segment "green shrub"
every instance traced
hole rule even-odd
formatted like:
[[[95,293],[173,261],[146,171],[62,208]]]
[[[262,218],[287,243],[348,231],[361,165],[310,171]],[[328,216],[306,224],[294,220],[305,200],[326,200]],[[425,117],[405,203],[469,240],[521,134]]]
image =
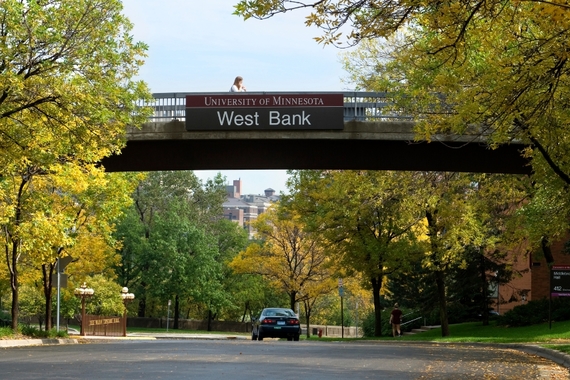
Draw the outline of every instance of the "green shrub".
[[[68,337],[67,331],[60,330],[58,333],[55,328],[47,331],[38,329],[38,327],[29,325],[25,325],[21,327],[21,333],[26,336],[33,338],[39,339],[50,338],[64,338]]]
[[[373,337],[374,335],[374,323],[375,319],[374,312],[368,312],[362,322],[362,326],[363,336],[366,337]]]
[[[2,310],[0,310],[0,328],[3,327],[10,327],[11,323],[11,315],[9,312]]]
[[[23,325],[21,328],[21,333],[26,336],[33,338],[44,338],[47,336],[47,332],[40,330],[35,326],[27,325]]]
[[[375,329],[375,315],[372,309],[365,317],[362,324],[363,333],[364,337],[374,337]],[[391,327],[389,323],[389,314],[385,312],[382,313],[381,328],[381,332],[382,336],[391,336],[392,332]]]
[[[13,330],[9,327],[0,327],[0,338],[9,337],[11,337],[13,334]]]
[[[559,321],[570,320],[570,300],[563,298],[556,298],[552,299],[552,306],[549,305],[549,299],[543,298],[544,299],[530,301],[524,305],[519,305],[497,318],[497,325],[518,327],[519,326],[527,326],[547,322],[549,319],[549,309],[551,306],[551,319],[554,321]]]
[[[52,328],[52,329],[48,331],[48,337],[51,338],[68,338],[69,336],[66,330],[60,330],[59,332],[54,328]]]

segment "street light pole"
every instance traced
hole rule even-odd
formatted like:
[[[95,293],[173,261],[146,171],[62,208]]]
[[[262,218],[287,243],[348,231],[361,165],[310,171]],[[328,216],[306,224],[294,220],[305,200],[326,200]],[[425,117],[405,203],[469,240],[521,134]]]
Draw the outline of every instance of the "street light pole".
[[[95,291],[91,288],[87,288],[87,286],[85,282],[79,287],[81,288],[76,288],[74,292],[75,296],[81,298],[82,309],[81,328],[80,334],[81,336],[85,336],[85,306],[86,298],[93,296],[94,292]]]
[[[56,269],[57,273],[57,312],[56,317],[57,315],[56,324],[56,331],[59,332],[60,330],[60,276],[60,260],[58,256],[57,261],[57,265]]]
[[[126,330],[127,324],[127,304],[135,298],[134,294],[132,293],[128,293],[128,289],[127,287],[123,287],[121,293],[121,297],[123,301],[124,305],[123,322],[123,337],[127,336]]]
[[[169,318],[170,312],[171,300],[168,300],[167,317],[167,325],[166,330],[168,333],[169,325]]]

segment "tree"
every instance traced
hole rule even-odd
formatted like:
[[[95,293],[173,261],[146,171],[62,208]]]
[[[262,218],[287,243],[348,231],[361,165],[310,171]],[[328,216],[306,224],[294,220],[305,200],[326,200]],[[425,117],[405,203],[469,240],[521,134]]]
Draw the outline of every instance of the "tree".
[[[423,260],[423,265],[434,273],[442,328],[442,336],[449,336],[449,324],[447,312],[447,275],[453,268],[466,266],[466,248],[470,246],[481,247],[484,243],[484,235],[480,219],[478,219],[473,205],[469,198],[472,193],[471,188],[475,186],[470,176],[454,173],[426,173],[424,187],[426,196],[424,209],[425,217],[425,234],[427,238],[427,245],[426,254]]]
[[[179,316],[181,297],[200,297],[219,288],[217,284],[206,286],[206,281],[218,279],[218,274],[208,273],[216,266],[216,273],[222,268],[217,259],[219,255],[215,232],[216,226],[222,215],[222,204],[225,199],[225,189],[220,175],[204,184],[190,171],[178,172],[151,172],[139,185],[132,195],[134,202],[132,207],[118,224],[116,238],[124,243],[121,248],[122,264],[116,268],[121,284],[131,287],[137,296],[139,308],[138,316],[144,317],[147,312],[147,301],[155,297],[175,297],[175,314]],[[188,284],[186,280],[192,279],[192,286],[184,288]],[[164,263],[172,265],[167,267]]]
[[[289,298],[289,306],[293,311],[297,302],[302,302],[329,292],[334,283],[330,281],[332,274],[322,240],[317,234],[313,234],[306,231],[298,213],[290,209],[282,209],[275,204],[269,210],[262,214],[253,222],[253,226],[262,240],[260,244],[255,243],[250,245],[234,259],[230,265],[238,273],[258,274],[269,280],[274,287],[288,294]],[[307,308],[307,326],[309,323],[310,313]]]
[[[368,281],[363,281],[360,274],[356,274],[349,276],[338,273],[343,282],[343,298],[344,316],[341,312],[339,291],[336,287],[327,294],[313,300],[311,307],[311,319],[312,323],[323,325],[354,325],[358,327],[362,327],[362,322],[368,310],[373,310],[373,298],[369,289]]]
[[[400,270],[407,266],[421,251],[417,244],[416,229],[422,218],[414,193],[417,189],[413,184],[415,180],[414,173],[406,172],[344,171],[332,171],[314,172],[297,172],[290,184],[296,189],[290,200],[285,197],[284,202],[291,202],[299,213],[307,216],[307,224],[315,231],[323,235],[324,239],[328,244],[327,249],[339,266],[345,267],[348,274],[358,273],[366,280],[374,298],[376,336],[381,336],[381,316],[382,306],[380,296],[385,276],[394,271]]]
[[[450,285],[447,277],[451,272],[468,268],[472,261],[483,262],[478,267],[480,281],[476,281],[483,292],[487,288],[489,272],[505,263],[506,252],[521,240],[510,240],[511,233],[507,228],[507,221],[526,194],[515,176],[479,175],[460,173],[434,173],[423,173],[424,184],[420,186],[420,196],[424,197],[422,202],[425,215],[425,232],[427,248],[422,262],[424,267],[433,272],[435,280],[442,328],[442,337],[449,334],[447,307]],[[507,271],[503,270],[503,282],[508,280]],[[511,260],[515,260],[517,251],[511,251]],[[480,306],[486,311],[487,307]]]
[[[132,25],[121,13],[122,5],[118,0],[92,1],[74,0],[43,2],[28,0],[7,0],[0,3],[0,29],[3,37],[0,42],[0,145],[3,151],[0,161],[3,178],[0,209],[3,242],[12,295],[12,328],[16,330],[18,319],[18,262],[22,255],[33,255],[37,253],[34,243],[25,242],[23,235],[27,232],[23,225],[44,224],[46,215],[38,214],[30,206],[30,192],[34,187],[34,178],[48,174],[55,174],[66,165],[88,168],[108,155],[118,152],[124,146],[126,126],[139,124],[146,119],[149,110],[136,105],[136,100],[150,98],[150,94],[143,82],[133,80],[147,48],[144,44],[134,42],[129,34]],[[64,232],[58,230],[56,236],[60,237]]]
[[[231,261],[242,251],[246,249],[249,243],[248,238],[248,233],[236,223],[226,219],[220,219],[214,226],[214,236],[217,241],[217,247],[219,254],[218,261],[221,266],[219,281],[222,287],[219,297],[215,298],[218,302],[210,302],[210,308],[209,317],[213,315],[224,316],[231,320],[238,320],[237,312],[241,314],[242,323],[244,321],[248,308],[251,313],[251,305],[247,302],[251,299],[244,300],[239,298],[238,293],[245,295],[249,293],[247,289],[251,286],[255,286],[253,281],[245,275],[236,274],[230,266]],[[247,284],[239,284],[245,280]]]
[[[389,91],[394,94],[396,109],[416,117],[418,138],[430,140],[438,133],[472,134],[474,141],[480,138],[492,148],[515,141],[529,146],[522,154],[532,160],[533,173],[539,191],[544,192],[544,186],[554,186],[555,197],[538,199],[543,219],[549,210],[558,209],[564,224],[554,224],[560,220],[534,225],[540,238],[530,242],[539,247],[545,244],[543,237],[556,238],[566,233],[570,214],[568,191],[570,183],[570,113],[570,80],[568,60],[570,45],[570,7],[566,1],[483,1],[467,2],[455,0],[445,2],[335,0],[331,1],[303,2],[283,0],[244,0],[237,4],[235,13],[247,19],[251,17],[263,19],[292,9],[310,8],[312,12],[305,22],[323,29],[324,34],[317,41],[343,46],[342,35],[347,36],[349,46],[364,42],[362,49],[355,53],[350,72],[358,88],[373,91]]]
[[[76,255],[75,260],[93,261],[96,257],[101,264],[108,263],[104,258],[105,254],[114,254],[114,242],[111,237],[112,225],[115,219],[131,201],[128,195],[134,187],[133,174],[105,174],[102,170],[95,168],[78,167],[69,163],[58,168],[58,173],[39,175],[33,180],[32,185],[20,202],[20,208],[27,217],[21,221],[19,235],[22,239],[21,250],[25,253],[22,258],[26,264],[26,272],[33,272],[26,276],[34,282],[42,283],[44,299],[44,317],[46,321],[46,328],[50,330],[52,323],[52,277],[56,272],[56,263],[58,259],[71,254],[74,246],[79,240],[90,236],[92,245],[88,255]],[[103,245],[95,244],[98,237]],[[101,252],[96,251],[101,247]]]
[[[26,167],[47,170],[52,163],[78,159],[85,162],[96,162],[123,147],[126,125],[140,125],[146,118],[147,113],[134,102],[150,96],[143,82],[133,80],[145,54],[146,45],[134,42],[129,34],[133,26],[121,13],[123,4],[117,0],[99,0],[93,1],[73,0],[42,2],[30,0],[5,0],[0,5],[0,27],[2,31],[0,75],[2,85],[0,92],[0,140],[4,153],[1,157],[4,176],[14,170],[20,172]]]
[[[42,296],[41,291],[39,288],[32,285],[25,285],[20,287],[21,298],[20,305],[20,312],[21,317],[28,319],[29,324],[32,318],[37,318],[41,330],[45,317],[44,312],[45,302]]]

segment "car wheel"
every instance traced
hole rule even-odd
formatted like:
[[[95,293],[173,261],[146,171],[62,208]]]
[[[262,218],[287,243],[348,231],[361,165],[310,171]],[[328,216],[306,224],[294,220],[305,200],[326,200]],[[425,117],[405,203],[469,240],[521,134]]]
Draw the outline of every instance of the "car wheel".
[[[263,337],[260,333],[257,338],[259,340],[257,341],[262,341],[263,339]]]
[[[293,339],[295,341],[299,341],[300,337],[300,334],[296,334]]]

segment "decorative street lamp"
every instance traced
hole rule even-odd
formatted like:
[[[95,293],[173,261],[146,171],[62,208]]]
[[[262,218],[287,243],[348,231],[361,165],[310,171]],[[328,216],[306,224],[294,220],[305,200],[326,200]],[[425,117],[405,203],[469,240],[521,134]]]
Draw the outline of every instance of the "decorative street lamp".
[[[81,336],[85,336],[85,302],[86,298],[92,297],[95,291],[91,288],[87,288],[87,286],[85,282],[79,287],[81,288],[77,288],[73,291],[76,297],[81,298],[82,310],[81,329],[80,334]]]
[[[127,287],[123,287],[121,293],[121,297],[125,306],[123,318],[123,336],[125,337],[127,336],[126,332],[127,318],[127,304],[135,298],[134,294],[132,293],[128,293],[128,289]]]

